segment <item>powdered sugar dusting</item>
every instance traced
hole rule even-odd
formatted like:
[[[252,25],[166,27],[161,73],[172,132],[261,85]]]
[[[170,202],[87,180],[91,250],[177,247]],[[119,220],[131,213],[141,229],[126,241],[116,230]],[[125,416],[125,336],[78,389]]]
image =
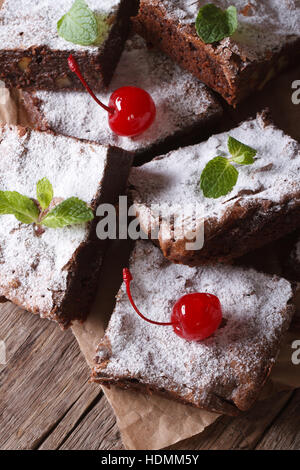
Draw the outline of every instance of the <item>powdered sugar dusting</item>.
[[[13,49],[17,48],[24,49],[34,46],[47,46],[51,49],[64,50],[88,50],[92,53],[98,53],[98,46],[82,46],[73,44],[58,36],[57,29],[57,22],[71,7],[75,0],[5,0],[0,11],[0,41],[2,49]],[[121,0],[87,0],[87,3],[91,10],[97,13],[108,15],[109,14],[114,14]]]
[[[148,91],[154,100],[157,108],[157,115],[154,124],[142,135],[134,138],[120,137],[113,133],[109,127],[107,117],[107,112],[97,105],[86,92],[53,92],[39,91],[35,94],[41,101],[41,110],[51,128],[58,132],[107,144],[115,145],[129,151],[142,151],[172,135],[189,127],[201,122],[201,120],[221,113],[221,107],[206,86],[200,82],[190,74],[182,70],[163,54],[153,50],[148,50],[143,39],[136,36],[126,42],[126,47],[107,93],[98,94],[98,98],[105,103],[108,103],[110,95],[115,89],[125,85],[141,87]]]
[[[260,273],[250,269],[221,265],[194,268],[170,263],[163,257],[159,249],[149,242],[139,241],[136,245],[129,268],[133,276],[132,293],[137,305],[143,314],[154,320],[169,322],[173,304],[184,294],[194,292],[206,292],[219,296],[226,323],[213,336],[202,342],[188,342],[177,336],[170,327],[155,326],[147,323],[137,316],[130,304],[123,284],[118,295],[116,307],[110,321],[106,336],[111,346],[111,352],[108,358],[107,351],[99,346],[98,359],[109,360],[104,368],[100,365],[99,374],[104,376],[137,378],[140,382],[172,390],[192,401],[205,401],[205,396],[212,392],[229,399],[235,398],[230,393],[239,386],[251,388],[263,369],[275,360],[278,349],[278,341],[290,322],[291,312],[284,310],[292,296],[292,290],[288,281]]]
[[[227,46],[235,52],[247,55],[250,60],[259,57],[263,57],[267,52],[280,50],[285,44],[294,40],[300,37],[300,0],[253,0],[249,1],[241,0],[214,0],[212,3],[221,8],[225,9],[232,5],[236,6],[238,13],[238,20],[239,24],[238,29],[232,38],[225,38],[221,43],[222,46]],[[161,6],[165,11],[167,16],[178,22],[183,27],[190,25],[194,26],[198,11],[205,4],[211,2],[205,2],[197,0],[154,0],[149,1]]]
[[[129,182],[135,187],[134,196],[135,204],[138,210],[141,223],[148,223],[150,204],[164,204],[164,216],[167,220],[174,212],[174,207],[181,206],[183,215],[187,207],[202,207],[203,216],[205,220],[214,218],[220,222],[225,214],[229,214],[237,200],[241,206],[248,206],[253,200],[266,201],[272,201],[274,210],[284,202],[286,197],[300,192],[300,144],[272,125],[267,125],[259,114],[256,119],[244,122],[238,127],[228,132],[213,136],[206,142],[193,146],[183,148],[156,159],[138,168],[132,168]],[[239,175],[237,183],[231,192],[225,196],[215,199],[205,198],[200,188],[199,183],[201,174],[208,161],[217,156],[223,155],[228,156],[227,141],[229,135],[257,150],[257,155],[253,164],[245,166],[238,166]],[[297,199],[292,199],[289,203],[297,203]]]
[[[81,143],[66,137],[32,131],[21,136],[14,127],[0,128],[0,190],[14,190],[33,198],[36,198],[36,182],[46,176],[53,185],[55,198],[65,198],[75,196],[88,203],[92,202],[101,184],[107,157],[107,148],[96,145]],[[68,272],[64,268],[82,242],[86,240],[88,233],[86,224],[57,229],[45,228],[45,232],[38,238],[34,233],[33,226],[19,223],[13,215],[1,215],[0,234],[0,292],[12,300],[16,299],[30,309],[39,311],[42,316],[47,316],[54,304],[53,295],[56,295],[56,303],[63,299]]]

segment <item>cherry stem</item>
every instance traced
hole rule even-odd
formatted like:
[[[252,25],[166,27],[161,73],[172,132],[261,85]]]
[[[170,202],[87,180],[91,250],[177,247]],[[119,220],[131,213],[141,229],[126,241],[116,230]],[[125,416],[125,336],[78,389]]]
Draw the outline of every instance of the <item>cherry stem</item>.
[[[170,326],[174,324],[173,322],[166,322],[168,323],[158,322],[154,321],[147,318],[140,312],[133,301],[130,289],[130,283],[133,279],[131,274],[128,268],[124,268],[123,271],[123,279],[125,283],[126,287],[126,291],[130,302],[132,306],[138,315],[144,320],[152,324],[157,325],[166,326]]]
[[[115,113],[114,112],[114,108],[109,107],[104,104],[98,99],[85,80],[82,75],[77,62],[73,56],[72,53],[68,58],[68,64],[71,71],[76,74],[79,79],[88,92],[97,103],[99,105],[105,110],[111,114]]]

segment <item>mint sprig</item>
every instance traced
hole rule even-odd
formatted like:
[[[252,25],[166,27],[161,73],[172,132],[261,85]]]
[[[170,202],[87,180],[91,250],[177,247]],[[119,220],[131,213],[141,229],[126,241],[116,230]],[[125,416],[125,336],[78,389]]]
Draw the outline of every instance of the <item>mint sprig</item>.
[[[62,228],[66,226],[85,223],[92,220],[94,216],[93,212],[89,206],[83,201],[75,197],[71,197],[58,204],[51,210],[49,206],[53,200],[53,188],[50,182],[46,177],[37,182],[37,202],[15,191],[0,191],[0,215],[9,214],[13,215],[21,222],[25,224],[34,224],[38,226],[42,225],[51,228]]]
[[[84,0],[75,0],[71,8],[57,23],[57,31],[59,36],[72,43],[86,46],[94,44],[98,38],[98,21],[96,16]]]
[[[225,38],[232,36],[238,27],[237,10],[235,6],[230,6],[224,11],[213,4],[208,4],[199,9],[195,25],[197,33],[204,43],[208,44],[220,41]]]
[[[38,220],[39,215],[39,211],[37,205],[28,197],[23,195],[18,192],[14,191],[0,191],[0,215],[6,214],[10,214],[15,216],[20,222],[27,224],[36,223]]]
[[[92,220],[94,217],[92,210],[87,206],[85,202],[75,197],[70,198],[65,200],[58,205],[45,216],[41,221],[42,225],[52,228],[61,228],[70,225],[83,223]]]
[[[236,183],[238,178],[238,172],[236,168],[230,163],[228,159],[218,156],[213,159],[209,161],[202,173],[200,182],[200,186],[206,198],[218,198],[227,194],[232,190]]]
[[[242,143],[234,138],[230,136],[229,135],[228,142],[228,149],[230,153],[232,156],[231,160],[239,164],[246,165],[254,163],[254,158],[256,154],[256,150]]]
[[[42,209],[45,210],[48,208],[53,198],[53,188],[50,182],[47,178],[44,177],[44,178],[38,181],[37,186],[37,199]]]
[[[244,144],[230,136],[229,135],[227,144],[231,157],[226,158],[222,156],[218,156],[209,161],[202,172],[200,180],[200,187],[205,197],[215,199],[230,193],[237,182],[238,178],[238,170],[233,166],[232,162],[242,165],[246,165],[254,163],[254,158],[256,154],[256,150]]]

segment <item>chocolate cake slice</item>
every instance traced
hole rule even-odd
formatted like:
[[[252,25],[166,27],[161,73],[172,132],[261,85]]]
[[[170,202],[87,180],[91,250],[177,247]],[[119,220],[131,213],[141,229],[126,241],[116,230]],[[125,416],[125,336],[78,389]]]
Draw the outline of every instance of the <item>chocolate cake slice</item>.
[[[197,34],[195,24],[198,11],[208,2],[188,0],[141,0],[139,14],[134,20],[135,30],[153,44],[157,46],[183,67],[191,72],[210,87],[220,93],[229,104],[235,105],[256,89],[261,89],[272,78],[288,65],[296,63],[300,56],[300,0],[269,0],[248,2],[240,0],[217,0],[211,3],[224,10],[232,5],[236,7],[238,15],[238,29],[232,36],[211,44],[205,44]]]
[[[99,37],[94,45],[83,46],[69,42],[58,35],[57,28],[57,23],[72,7],[74,0],[47,1],[43,2],[39,0],[5,0],[0,2],[0,77],[9,88],[14,87],[34,89],[56,90],[63,89],[81,89],[81,83],[68,67],[67,58],[72,53],[84,71],[86,77],[95,90],[101,90],[109,84],[121,54],[130,29],[130,17],[137,12],[138,0],[87,0],[88,7],[93,11],[97,18],[101,18],[107,26],[100,28],[98,25]]]
[[[281,237],[297,228],[300,224],[300,144],[273,125],[264,112],[228,132],[213,136],[207,141],[194,146],[186,147],[157,158],[138,168],[133,168],[129,180],[133,188],[131,193],[142,230],[160,246],[165,256],[173,262],[187,264],[191,266],[214,262],[227,262]],[[257,150],[256,156],[252,165],[237,165],[239,174],[236,184],[229,193],[216,199],[205,197],[200,186],[200,177],[207,163],[217,156],[228,155],[227,143],[228,135]],[[204,246],[196,249],[187,245],[187,241],[200,236],[204,229]],[[177,230],[177,220],[183,220],[183,230]]]
[[[153,50],[148,50],[143,39],[136,35],[128,41],[108,91],[97,96],[103,103],[108,103],[110,95],[114,90],[122,86],[137,86],[147,90],[154,100],[157,108],[156,120],[149,130],[137,137],[131,138],[118,136],[112,132],[108,125],[107,112],[97,105],[85,91],[67,93],[39,91],[34,94],[27,92],[23,94],[25,107],[33,126],[41,130],[49,128],[66,135],[73,135],[79,138],[86,138],[105,144],[111,144],[135,152],[135,163],[141,162],[180,146],[198,142],[208,137],[214,130],[222,114],[222,108],[207,87],[190,74],[182,70],[172,61],[163,54]]]
[[[104,385],[114,384],[125,389],[135,389],[150,394],[154,392],[193,406],[231,415],[250,408],[258,397],[278,354],[281,342],[290,324],[294,310],[293,302],[293,290],[290,283],[284,279],[264,274],[251,269],[226,265],[219,265],[194,268],[172,264],[163,257],[159,249],[147,241],[138,241],[132,254],[129,267],[133,277],[132,296],[141,312],[153,321],[170,322],[173,304],[187,293],[201,292],[213,294],[219,298],[223,314],[223,322],[213,335],[200,342],[186,340],[175,334],[172,326],[160,326],[147,323],[135,313],[128,299],[124,285],[120,288],[115,308],[105,335],[98,347],[92,379]]]
[[[69,326],[74,319],[85,320],[97,288],[98,275],[100,270],[106,242],[97,238],[96,231],[97,217],[88,223],[58,228],[43,227],[43,231],[39,234],[32,224],[28,225],[20,222],[12,215],[0,215],[0,298],[5,298],[33,313],[58,322],[64,328]],[[0,128],[0,191],[15,191],[32,198],[36,198],[36,183],[45,176],[52,183],[54,190],[53,206],[70,197],[77,197],[89,205],[95,214],[98,204],[105,203],[115,204],[125,187],[132,159],[131,155],[117,148],[102,146],[94,143],[44,132],[39,132],[19,127],[4,126]]]

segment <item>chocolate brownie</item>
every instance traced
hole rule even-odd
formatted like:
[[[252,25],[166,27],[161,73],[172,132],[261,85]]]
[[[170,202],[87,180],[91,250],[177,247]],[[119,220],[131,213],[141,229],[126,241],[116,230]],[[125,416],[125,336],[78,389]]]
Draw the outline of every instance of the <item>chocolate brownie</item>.
[[[45,227],[43,233],[38,236],[33,226],[21,223],[12,215],[0,215],[0,295],[31,312],[58,322],[63,328],[68,327],[74,319],[85,320],[97,288],[98,276],[107,242],[97,239],[95,227],[99,219],[95,218],[92,222],[55,229]],[[46,176],[54,186],[54,203],[70,197],[77,197],[87,203],[94,212],[100,203],[116,203],[119,194],[124,190],[132,159],[131,155],[120,149],[45,132],[39,132],[19,127],[1,126],[0,131],[0,190],[17,191],[32,198],[36,197],[36,182]]]
[[[191,266],[214,262],[227,262],[279,238],[300,226],[300,144],[273,125],[264,112],[228,132],[213,136],[207,141],[197,145],[183,148],[159,157],[140,167],[132,169],[129,181],[133,187],[132,194],[136,211],[143,231],[160,246],[165,256],[173,262],[187,264]],[[219,155],[228,154],[227,141],[229,135],[257,150],[257,154],[252,165],[238,166],[239,175],[237,182],[230,193],[217,199],[206,198],[200,188],[200,176],[208,161]],[[204,245],[202,249],[188,249],[186,239],[190,239],[190,231],[198,235],[198,241],[204,228]],[[183,220],[183,230],[175,230],[180,227]]]
[[[300,0],[269,0],[248,2],[240,0],[217,0],[212,3],[224,9],[233,4],[238,10],[238,28],[232,37],[210,44],[205,44],[198,36],[195,27],[195,21],[199,10],[203,5],[203,1],[169,0],[141,0],[139,14],[134,20],[135,30],[153,44],[157,46],[183,67],[193,73],[202,81],[222,95],[228,103],[235,105],[253,91],[262,88],[266,83],[283,69],[290,64],[296,63],[300,56]]]
[[[68,93],[39,91],[34,94],[27,92],[23,93],[23,100],[33,126],[42,129],[50,128],[60,133],[93,140],[106,144],[113,144],[135,153],[135,162],[138,163],[183,145],[198,142],[208,137],[215,128],[222,115],[222,109],[217,100],[207,87],[190,74],[182,70],[172,61],[163,54],[153,50],[148,50],[144,40],[137,35],[127,41],[124,51],[108,91],[97,96],[102,102],[108,103],[109,97],[113,90],[125,85],[137,86],[149,91],[155,102],[157,109],[156,120],[149,130],[136,138],[120,137],[113,133],[108,125],[107,112],[97,105],[85,91]]]
[[[57,32],[57,22],[72,6],[74,0],[66,0],[42,2],[38,0],[4,0],[2,7],[0,1],[0,79],[4,80],[8,87],[15,87],[52,90],[63,89],[82,89],[82,85],[75,75],[68,68],[67,59],[70,53],[75,57],[90,83],[97,90],[101,90],[109,84],[121,54],[130,29],[130,17],[137,12],[138,0],[87,0],[88,6],[97,14],[107,16],[108,30],[99,40],[99,44],[88,46],[76,45],[63,39]]]
[[[173,305],[179,298],[188,293],[203,292],[214,294],[219,298],[222,307],[223,321],[217,331],[206,340],[189,342],[174,333],[172,326],[151,325],[139,317],[132,308],[123,284],[118,294],[116,305],[104,338],[99,345],[93,371],[93,380],[104,385],[114,384],[127,389],[133,388],[148,393],[155,392],[172,399],[201,408],[232,415],[251,407],[258,397],[276,359],[282,339],[290,324],[294,312],[293,299],[293,290],[289,282],[281,278],[264,274],[251,269],[226,265],[219,265],[194,268],[172,264],[163,257],[159,249],[147,241],[138,241],[131,258],[130,269],[133,276],[132,294],[139,310],[150,319],[161,322],[169,322]]]

